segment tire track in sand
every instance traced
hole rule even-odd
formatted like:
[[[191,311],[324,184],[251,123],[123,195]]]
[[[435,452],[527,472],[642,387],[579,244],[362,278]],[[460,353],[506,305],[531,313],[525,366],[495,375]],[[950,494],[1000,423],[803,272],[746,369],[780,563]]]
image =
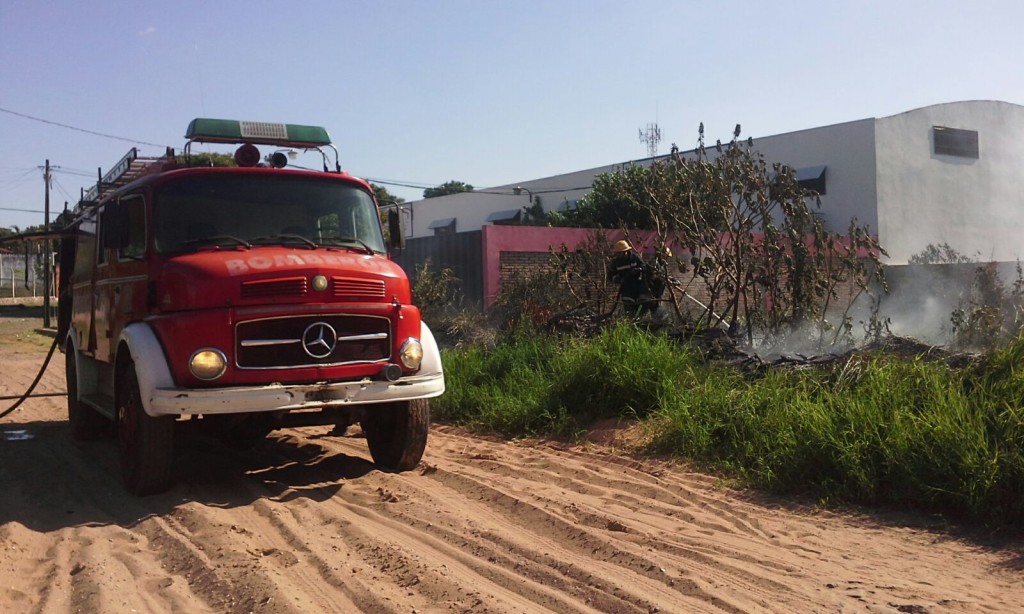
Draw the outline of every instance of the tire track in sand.
[[[672,466],[563,445],[487,441],[444,427],[433,428],[424,462],[417,470],[395,475],[372,468],[363,438],[329,436],[327,429],[283,430],[254,452],[236,453],[183,435],[176,460],[178,483],[169,493],[138,499],[122,492],[114,442],[70,443],[62,398],[34,399],[0,423],[2,429],[28,428],[33,439],[0,443],[0,611],[73,611],[77,609],[212,612],[378,611],[383,612],[602,612],[929,611],[1012,611],[1024,598],[1019,559],[952,538],[903,527],[872,525],[838,514],[799,514],[758,504],[716,486],[714,479]],[[34,375],[22,361],[0,386],[28,384]],[[60,390],[63,371],[52,366],[42,383]]]

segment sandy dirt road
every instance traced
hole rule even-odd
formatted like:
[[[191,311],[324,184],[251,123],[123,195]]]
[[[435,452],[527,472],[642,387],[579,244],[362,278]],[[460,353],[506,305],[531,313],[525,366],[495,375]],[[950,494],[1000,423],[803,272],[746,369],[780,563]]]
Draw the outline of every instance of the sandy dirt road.
[[[663,463],[632,460],[593,448],[484,440],[441,427],[433,429],[424,461],[417,470],[397,475],[375,470],[356,427],[344,437],[329,436],[326,428],[278,431],[258,450],[239,452],[220,449],[213,441],[185,433],[178,440],[177,485],[168,493],[143,499],[122,491],[114,440],[72,443],[66,423],[63,398],[34,398],[0,423],[0,612],[1012,612],[1024,605],[1024,563],[1013,542],[987,545],[917,526],[796,508],[723,488],[712,478]],[[0,395],[23,392],[44,356],[41,350],[0,350]],[[40,392],[64,390],[61,354],[41,382]]]

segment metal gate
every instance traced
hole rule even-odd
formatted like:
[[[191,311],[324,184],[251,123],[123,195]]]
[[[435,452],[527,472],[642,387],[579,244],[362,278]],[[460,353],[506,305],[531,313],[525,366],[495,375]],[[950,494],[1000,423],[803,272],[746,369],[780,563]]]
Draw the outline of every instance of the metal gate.
[[[482,232],[478,230],[459,233],[407,239],[405,248],[393,258],[406,272],[415,287],[416,266],[429,262],[433,272],[448,267],[459,281],[458,288],[463,300],[462,307],[481,310],[483,306],[483,271]]]

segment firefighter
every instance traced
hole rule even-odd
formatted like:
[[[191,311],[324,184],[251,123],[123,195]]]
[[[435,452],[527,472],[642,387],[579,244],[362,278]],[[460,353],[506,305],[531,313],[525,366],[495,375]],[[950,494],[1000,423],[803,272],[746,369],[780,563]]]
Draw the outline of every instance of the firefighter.
[[[612,247],[612,258],[608,271],[608,280],[619,284],[619,299],[622,303],[624,311],[632,315],[640,315],[646,311],[652,311],[657,308],[657,304],[653,302],[648,290],[645,278],[644,263],[627,240],[619,240]]]

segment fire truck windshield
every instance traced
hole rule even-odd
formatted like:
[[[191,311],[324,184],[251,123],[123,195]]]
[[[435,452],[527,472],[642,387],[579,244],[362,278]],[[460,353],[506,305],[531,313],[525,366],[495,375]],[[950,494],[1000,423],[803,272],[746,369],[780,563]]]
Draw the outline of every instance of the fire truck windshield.
[[[155,192],[153,204],[154,249],[161,255],[195,250],[204,246],[219,245],[250,248],[270,244],[294,246],[349,246],[369,253],[386,251],[377,211],[371,196],[359,187],[339,181],[297,176],[206,175],[184,177],[164,185]]]

